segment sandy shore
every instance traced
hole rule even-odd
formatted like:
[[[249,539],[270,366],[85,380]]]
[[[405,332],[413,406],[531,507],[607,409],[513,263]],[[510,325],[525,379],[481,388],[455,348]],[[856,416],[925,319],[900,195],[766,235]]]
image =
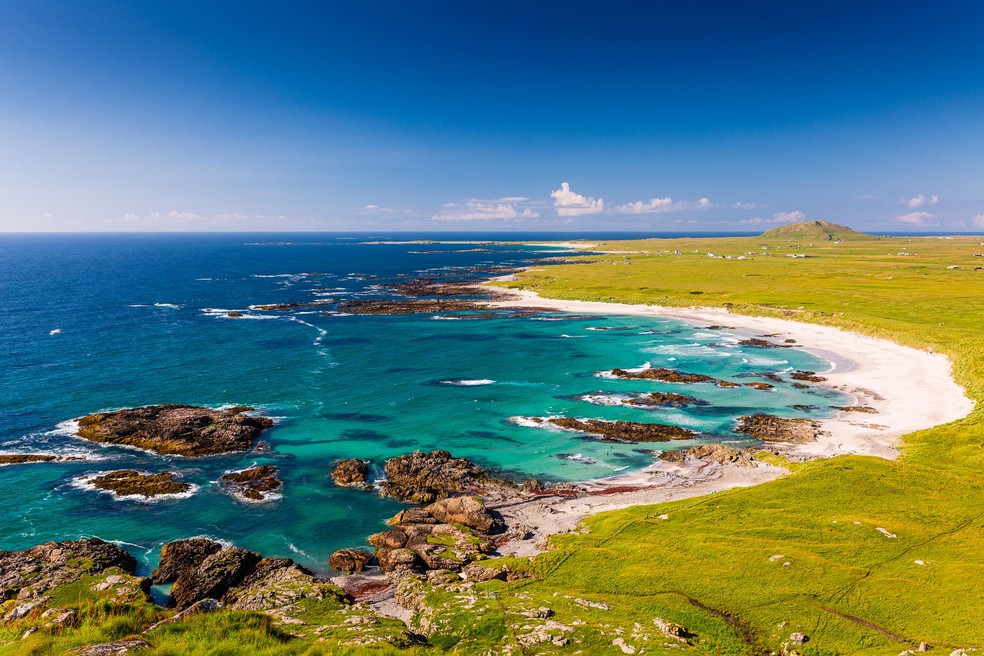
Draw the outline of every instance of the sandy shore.
[[[675,318],[702,325],[726,325],[750,336],[795,339],[797,346],[830,362],[830,369],[819,373],[828,379],[825,385],[852,395],[856,405],[873,407],[878,413],[841,412],[837,417],[822,420],[824,434],[816,442],[786,447],[784,453],[794,460],[850,454],[867,455],[895,459],[902,435],[962,418],[971,412],[975,404],[952,378],[950,361],[943,356],[831,327],[778,319],[739,315],[715,308],[680,309],[655,306],[547,299],[532,292],[493,287],[505,297],[494,302],[501,307],[536,307],[581,314],[631,315]],[[701,495],[727,489],[761,483],[782,476],[787,470],[760,463],[753,467],[728,466],[693,460],[680,464],[659,462],[638,472],[580,484],[583,493],[576,497],[539,497],[491,502],[510,526],[523,525],[532,531],[532,539],[511,542],[503,546],[502,553],[529,555],[545,548],[547,536],[573,530],[584,517],[598,512]],[[637,488],[626,492],[615,492],[614,488]]]

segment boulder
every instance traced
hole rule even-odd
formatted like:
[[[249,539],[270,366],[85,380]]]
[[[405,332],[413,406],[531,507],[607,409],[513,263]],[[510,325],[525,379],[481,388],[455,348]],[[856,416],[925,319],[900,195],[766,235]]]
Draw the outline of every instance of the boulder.
[[[185,405],[157,405],[88,415],[78,419],[77,436],[94,442],[135,447],[162,455],[203,456],[248,450],[259,435],[274,424],[272,419],[245,414],[253,408],[237,407],[221,410]]]
[[[209,556],[221,550],[223,546],[217,542],[206,538],[196,537],[167,543],[161,548],[160,563],[151,575],[154,584],[162,584],[175,582],[183,572],[192,572]]]
[[[462,524],[483,533],[487,532],[497,524],[496,520],[485,506],[483,502],[472,496],[460,496],[441,499],[426,507],[425,510],[440,523],[451,524]]]
[[[420,569],[420,562],[417,553],[410,549],[404,548],[379,548],[376,552],[376,557],[382,571],[387,573],[401,571],[415,571]]]
[[[211,598],[220,600],[230,589],[238,585],[254,570],[261,558],[258,554],[242,549],[231,547],[222,549],[208,556],[193,570],[185,570],[180,573],[172,588],[168,606],[183,610],[203,599]]]
[[[344,573],[350,574],[362,571],[373,561],[374,555],[366,551],[355,549],[341,549],[333,553],[329,560],[329,566]]]
[[[369,469],[367,461],[354,458],[339,461],[331,473],[332,478],[337,485],[353,487],[354,486],[362,486],[368,483],[369,473]]]
[[[389,524],[397,526],[415,524],[435,524],[439,522],[424,508],[412,507],[402,511],[388,521]]]
[[[375,547],[394,549],[392,548],[401,548],[405,546],[408,538],[406,533],[402,530],[398,529],[393,529],[372,535],[368,539],[369,544]]]

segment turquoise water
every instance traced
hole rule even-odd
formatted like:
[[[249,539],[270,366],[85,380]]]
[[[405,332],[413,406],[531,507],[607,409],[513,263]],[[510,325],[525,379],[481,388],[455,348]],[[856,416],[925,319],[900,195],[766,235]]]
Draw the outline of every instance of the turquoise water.
[[[612,367],[667,366],[739,381],[748,373],[829,368],[826,362],[797,349],[765,350],[738,346],[739,332],[705,329],[675,320],[632,317],[573,317],[557,314],[475,321],[437,319],[432,316],[323,316],[320,309],[300,308],[289,314],[251,311],[249,305],[380,296],[399,275],[442,274],[474,276],[469,267],[520,263],[545,255],[541,249],[483,245],[492,252],[467,252],[468,245],[363,244],[384,236],[214,235],[120,236],[0,236],[0,358],[0,452],[51,452],[84,455],[87,461],[1,467],[0,475],[5,511],[0,519],[0,549],[19,549],[47,540],[95,535],[122,543],[149,567],[164,541],[204,534],[270,555],[287,556],[322,572],[332,550],[360,545],[402,506],[367,492],[334,487],[328,474],[333,461],[348,457],[371,458],[379,472],[386,458],[418,449],[443,448],[514,477],[567,481],[609,476],[651,464],[655,445],[612,444],[576,434],[520,425],[516,417],[558,415],[671,423],[703,431],[697,441],[673,443],[676,449],[704,441],[749,442],[733,432],[735,416],[761,410],[788,416],[823,416],[826,406],[847,402],[835,392],[779,384],[774,391],[613,380],[596,375]],[[264,438],[273,447],[269,453],[185,459],[96,446],[72,437],[64,422],[94,411],[160,403],[251,405],[279,422]],[[189,498],[140,503],[77,487],[77,480],[88,473],[125,467],[177,472],[200,488]],[[223,472],[255,464],[277,464],[285,484],[283,498],[263,504],[243,504],[224,494],[215,482]],[[711,402],[707,407],[653,410],[594,403],[610,395],[661,390],[689,393]],[[805,413],[788,408],[791,404],[818,405],[822,410]],[[242,310],[247,317],[233,320],[217,310]]]

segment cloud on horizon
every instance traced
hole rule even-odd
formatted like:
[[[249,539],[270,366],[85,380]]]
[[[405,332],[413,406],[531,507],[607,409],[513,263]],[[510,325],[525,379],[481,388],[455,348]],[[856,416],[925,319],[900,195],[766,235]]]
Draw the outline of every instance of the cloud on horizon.
[[[540,216],[539,212],[529,207],[519,209],[515,203],[527,200],[521,197],[508,197],[515,202],[510,203],[493,201],[469,200],[462,203],[446,203],[438,213],[432,216],[432,220],[441,221],[508,220],[525,219],[534,219]]]
[[[807,220],[805,213],[799,210],[795,210],[790,212],[777,212],[770,218],[754,217],[754,218],[742,220],[738,223],[755,225],[764,223],[771,224],[793,223]]]
[[[603,213],[605,208],[604,200],[600,198],[596,199],[579,194],[572,191],[568,182],[562,182],[560,189],[552,191],[550,195],[554,199],[554,203],[558,216],[578,216]]]
[[[936,222],[931,219],[935,219],[935,215],[928,212],[920,211],[901,215],[895,217],[895,221],[905,224],[912,225],[934,225]]]
[[[687,201],[675,201],[670,197],[654,198],[647,202],[641,201],[619,205],[615,209],[616,213],[627,214],[643,214],[656,213],[694,209],[704,209],[714,207],[709,199],[705,197],[693,202]]]

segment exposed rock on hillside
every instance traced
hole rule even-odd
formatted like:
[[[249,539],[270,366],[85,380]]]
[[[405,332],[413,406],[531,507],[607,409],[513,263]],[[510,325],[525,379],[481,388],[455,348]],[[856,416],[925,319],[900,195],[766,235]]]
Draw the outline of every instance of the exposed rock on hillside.
[[[263,465],[225,474],[220,479],[234,494],[248,501],[257,502],[265,500],[282,489],[283,483],[277,476],[277,467],[268,465]]]
[[[78,580],[81,576],[97,574],[115,567],[127,573],[132,573],[136,565],[135,559],[123,549],[96,538],[75,541],[49,542],[21,551],[0,551],[0,601],[16,598],[22,600],[37,597],[58,586]]]
[[[184,405],[158,405],[88,415],[78,420],[78,436],[95,442],[135,447],[163,455],[202,456],[248,450],[259,435],[274,424],[272,419],[245,414],[253,408],[239,407],[220,410]]]
[[[749,435],[754,438],[769,442],[802,443],[813,441],[821,434],[821,424],[813,420],[802,418],[789,419],[762,413],[757,413],[749,416],[738,417],[739,425],[735,430]]]

